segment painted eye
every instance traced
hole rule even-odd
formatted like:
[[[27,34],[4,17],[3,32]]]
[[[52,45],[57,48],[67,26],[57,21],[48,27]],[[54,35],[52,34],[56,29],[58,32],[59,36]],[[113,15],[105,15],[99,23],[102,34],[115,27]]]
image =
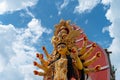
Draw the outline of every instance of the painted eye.
[[[60,47],[61,46],[56,47],[59,49]]]
[[[61,48],[65,48],[66,46],[65,45],[61,45]]]
[[[61,48],[65,48],[67,46],[63,44],[62,44],[57,47],[58,49]]]

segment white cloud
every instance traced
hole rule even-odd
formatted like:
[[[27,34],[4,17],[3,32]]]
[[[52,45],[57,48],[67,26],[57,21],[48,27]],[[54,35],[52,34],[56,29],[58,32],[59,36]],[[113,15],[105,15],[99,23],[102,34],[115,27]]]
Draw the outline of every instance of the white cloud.
[[[32,18],[36,18],[35,17],[28,9],[27,7],[26,9],[26,13],[32,17]]]
[[[58,15],[60,15],[62,10],[63,9],[69,4],[69,0],[64,0],[62,4],[60,2],[56,3],[56,4],[58,11]]]
[[[10,65],[9,59],[10,61],[11,57],[15,55],[15,54],[12,48],[12,44],[15,40],[16,36],[16,32],[17,34],[16,30],[13,25],[9,24],[10,25],[1,25],[0,23],[0,45],[1,43],[0,48],[0,79],[3,80],[9,80],[7,79],[12,80],[16,80],[18,76],[19,79],[23,79],[23,75],[21,74],[19,70]],[[15,76],[16,74],[16,78]]]
[[[0,80],[31,80],[38,80],[42,78],[40,77],[34,76],[33,73],[33,69],[36,69],[33,66],[33,60],[35,60],[35,52],[37,52],[34,45],[37,44],[38,46],[37,41],[39,40],[43,33],[47,33],[47,34],[51,33],[51,30],[43,27],[42,26],[40,21],[34,18],[28,23],[28,27],[26,29],[18,28],[20,29],[14,28],[16,27],[11,24],[7,25],[0,25],[0,56]]]
[[[11,47],[12,45],[12,43],[11,42],[15,40],[16,35],[16,31],[13,25],[9,24],[10,25],[1,25],[0,23],[0,57],[1,57],[2,57],[0,61],[4,61],[0,63],[4,66],[9,62],[10,57],[14,55],[15,54]],[[3,58],[4,57],[2,56],[7,57],[5,58]],[[12,53],[12,54],[11,55],[11,53]],[[2,67],[2,66],[1,65],[1,67]],[[4,67],[3,66],[3,68],[4,68]]]
[[[105,5],[106,5],[110,4],[111,0],[102,0],[101,2]]]
[[[0,14],[3,14],[5,11],[6,13],[7,5],[6,1],[1,1],[0,6]]]
[[[5,64],[5,62],[2,56],[0,54],[0,65],[3,65],[1,66],[0,67],[0,73],[4,70]]]
[[[21,72],[17,67],[14,67],[8,64],[6,65],[5,66],[4,71],[0,72],[0,80],[24,80],[24,76]]]
[[[109,27],[104,27],[102,30],[103,33],[106,33],[104,32],[109,31]]]
[[[113,38],[113,39],[112,43],[108,49],[110,50],[108,51],[112,51],[111,58],[112,64],[116,66],[114,67],[117,68],[116,76],[116,80],[119,80],[120,79],[119,75],[120,75],[119,71],[120,73],[120,64],[119,60],[120,56],[119,53],[120,55],[120,49],[119,51],[120,45],[120,34],[119,36],[120,30],[120,26],[119,28],[120,22],[120,13],[119,6],[120,0],[111,0],[110,3],[110,8],[107,12],[106,14],[106,18],[112,23],[109,27],[109,30],[111,38]]]
[[[63,4],[59,7],[62,9],[68,5],[69,1],[70,0],[64,0]]]
[[[39,0],[0,0],[0,14],[3,14],[7,12],[12,12],[17,10],[24,9],[24,8],[34,6],[37,2]]]
[[[96,7],[97,4],[100,3],[100,0],[78,0],[79,4],[80,5],[76,6],[74,12],[77,13],[77,12],[80,13],[89,12],[95,7]]]

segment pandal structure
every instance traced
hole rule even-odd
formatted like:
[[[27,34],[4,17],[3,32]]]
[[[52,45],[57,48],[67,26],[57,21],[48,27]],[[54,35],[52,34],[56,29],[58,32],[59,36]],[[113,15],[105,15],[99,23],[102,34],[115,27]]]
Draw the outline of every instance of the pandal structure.
[[[54,36],[53,36],[51,41],[53,45],[54,48],[52,53],[50,54],[49,55],[45,47],[42,47],[43,50],[47,58],[47,60],[44,59],[42,54],[37,53],[36,56],[41,62],[41,64],[37,63],[39,62],[34,61],[34,66],[36,66],[44,71],[45,72],[40,72],[36,70],[34,70],[34,73],[35,75],[44,76],[44,80],[88,80],[89,76],[89,72],[96,72],[101,70],[101,66],[99,64],[92,68],[88,67],[95,61],[99,59],[100,56],[101,58],[101,52],[97,51],[96,52],[91,58],[90,56],[92,55],[95,48],[97,44],[95,43],[89,44],[89,42],[86,36],[82,36],[85,35],[82,30],[74,25],[70,24],[70,21],[61,20],[59,24],[55,25],[55,27]],[[89,80],[91,80],[90,78]]]

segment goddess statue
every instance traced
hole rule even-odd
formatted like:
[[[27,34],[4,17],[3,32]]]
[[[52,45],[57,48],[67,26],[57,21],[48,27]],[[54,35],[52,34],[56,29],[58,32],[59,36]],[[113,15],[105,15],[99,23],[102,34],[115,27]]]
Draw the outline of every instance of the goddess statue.
[[[82,30],[70,24],[70,21],[61,20],[59,24],[55,25],[55,28],[54,35],[51,40],[52,43],[54,48],[51,54],[48,53],[45,47],[43,47],[43,50],[47,58],[47,60],[44,59],[42,54],[37,53],[36,56],[41,62],[41,64],[37,63],[39,62],[34,61],[34,66],[36,66],[44,71],[45,72],[39,72],[36,70],[34,70],[34,73],[35,75],[44,76],[44,80],[87,80],[86,77],[86,75],[87,77],[89,72],[95,72],[100,70],[100,65],[97,65],[93,68],[91,68],[87,67],[90,65],[101,56],[101,54],[100,52],[96,52],[96,54],[90,58],[89,57],[94,49],[95,49],[96,45],[96,43],[90,44],[92,45],[86,46],[88,45],[88,41],[86,37],[81,37],[83,38],[78,39],[81,34],[83,34],[84,33],[80,31]],[[82,47],[78,47],[81,45],[76,45],[76,42],[82,41],[80,40],[84,41],[82,43]]]

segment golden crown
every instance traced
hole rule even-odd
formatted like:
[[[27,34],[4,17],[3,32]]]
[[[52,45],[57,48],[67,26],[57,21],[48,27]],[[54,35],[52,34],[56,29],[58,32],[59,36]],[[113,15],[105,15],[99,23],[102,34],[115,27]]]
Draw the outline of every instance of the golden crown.
[[[78,30],[74,30],[72,25],[70,25],[70,21],[69,20],[65,21],[66,20],[61,20],[60,23],[55,25],[55,29],[53,38],[52,39],[52,43],[54,46],[56,48],[58,44],[63,43],[65,43],[69,48],[73,46],[75,46],[75,38],[80,35],[80,32]]]

